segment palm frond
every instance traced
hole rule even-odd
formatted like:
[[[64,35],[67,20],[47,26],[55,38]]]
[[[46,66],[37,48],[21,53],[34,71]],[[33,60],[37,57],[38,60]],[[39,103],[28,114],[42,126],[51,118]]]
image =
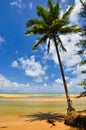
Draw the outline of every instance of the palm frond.
[[[77,43],[74,45],[81,47],[83,52],[85,49],[86,51],[86,39],[82,39],[84,40],[81,40]]]
[[[56,31],[57,29],[57,33],[60,29],[60,28],[64,28],[71,23],[70,22],[69,20],[64,21],[64,19],[59,19],[61,18],[53,20],[51,27],[56,29],[54,30]],[[74,25],[74,27],[75,27],[75,26]]]
[[[79,65],[81,66],[82,65],[86,64],[86,60],[82,60],[84,61],[81,61]]]
[[[60,10],[59,3],[58,2],[54,5],[52,2],[52,0],[49,0],[49,4],[48,2],[49,6],[48,4],[49,8],[49,20],[50,26],[52,23],[52,21],[59,18]]]
[[[83,93],[82,91],[78,97],[77,95],[77,98],[84,97],[86,96],[86,89]]]
[[[68,20],[64,20],[63,18],[63,25],[61,26],[65,27],[70,24],[70,21]]]
[[[31,30],[26,30],[25,35],[28,36],[32,34],[34,34],[33,31],[33,29],[29,29]]]
[[[81,50],[77,51],[76,55],[80,55],[83,54],[84,50]]]
[[[79,29],[77,23],[76,25],[65,27],[60,28],[60,33],[65,34],[70,33],[74,33],[83,32],[83,31],[80,27]]]
[[[58,0],[54,8],[56,13],[55,16],[56,14],[56,18],[59,18],[60,12],[60,8]]]
[[[39,5],[36,7],[38,16],[42,18],[45,22],[48,22],[49,18],[48,16],[49,16],[48,10],[42,6],[40,5]]]
[[[54,28],[58,28],[59,29],[63,24],[63,19],[57,19],[53,20],[51,27]]]
[[[53,1],[52,0],[48,0],[47,5],[48,3],[49,11],[51,11],[53,10]]]
[[[68,24],[70,24],[70,21],[66,20],[68,21],[64,21],[63,19],[56,19],[56,21],[53,21],[52,25],[51,26],[53,31],[54,29],[55,33],[58,32],[56,33],[60,32],[60,29],[63,28],[67,27]]]
[[[75,4],[74,4],[63,14],[62,18],[65,19],[69,18],[69,17],[75,6]]]
[[[67,52],[66,48],[64,47],[60,38],[57,34],[56,36],[57,40],[57,43],[59,43],[62,50],[66,52]]]
[[[32,34],[42,34],[42,38],[39,39],[33,47],[33,50],[37,49],[40,43],[41,45],[41,42],[44,43],[48,37],[54,33],[57,34],[57,35],[63,33],[61,34],[73,33],[82,32],[82,29],[77,26],[79,25],[68,26],[66,26],[70,24],[70,23],[69,19],[68,19],[75,6],[75,4],[74,4],[63,14],[62,18],[59,18],[60,11],[60,7],[58,1],[58,0],[57,1],[56,5],[55,3],[54,5],[53,0],[48,0],[47,5],[48,3],[48,8],[46,8],[41,5],[39,5],[36,7],[38,16],[41,18],[37,19],[32,19],[27,21],[26,26],[28,28],[29,28],[26,32],[25,34],[27,35]],[[63,51],[66,51],[65,47],[64,47],[60,38],[58,38],[57,43],[59,44]],[[50,41],[49,40],[48,46],[48,50],[47,50],[49,54],[50,45]]]
[[[86,72],[86,70],[81,71],[82,74],[85,74]]]
[[[48,34],[46,34],[38,40],[37,41],[33,47],[31,48],[34,50],[36,50],[40,44],[45,43],[48,37]]]
[[[84,86],[86,86],[86,79],[85,79],[80,83],[79,84],[79,85]]]
[[[32,20],[28,20],[26,23],[26,27],[29,27],[35,25],[33,24],[38,24],[36,25],[41,24],[46,24],[42,21],[44,20],[34,19],[30,19]]]
[[[25,34],[25,35],[36,34],[40,34],[48,32],[47,31],[47,30],[46,26],[45,26],[41,24],[37,25],[32,26],[32,28],[26,31]]]
[[[84,8],[86,8],[86,2],[83,2],[83,0],[80,0],[81,3]]]
[[[61,49],[65,52],[67,52],[66,48],[62,45],[64,44],[60,44]]]

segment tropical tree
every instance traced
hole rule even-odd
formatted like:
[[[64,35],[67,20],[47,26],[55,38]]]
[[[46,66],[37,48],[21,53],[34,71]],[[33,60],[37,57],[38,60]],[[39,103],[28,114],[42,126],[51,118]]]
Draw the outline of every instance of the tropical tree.
[[[86,65],[86,1],[84,0],[80,0],[81,4],[82,4],[82,8],[80,14],[79,15],[81,19],[81,25],[83,29],[83,33],[81,34],[82,38],[82,40],[78,41],[80,42],[75,45],[79,46],[80,50],[79,48],[79,51],[76,53],[82,57],[82,61],[78,64],[81,65],[79,66]],[[81,93],[80,97],[81,96],[86,96],[86,78],[85,78],[78,84],[81,86],[83,86],[85,91]],[[84,70],[80,73],[85,74],[86,72],[86,68],[84,68]]]
[[[72,106],[72,102],[71,102],[66,81],[63,68],[61,59],[59,51],[59,45],[63,51],[66,51],[66,49],[63,44],[60,37],[60,34],[64,34],[75,33],[82,32],[82,29],[78,27],[78,25],[77,24],[70,26],[70,24],[69,17],[75,6],[75,4],[73,4],[61,17],[60,12],[60,7],[59,2],[55,3],[53,3],[53,0],[48,0],[48,3],[47,1],[48,8],[43,7],[42,5],[39,5],[36,7],[37,11],[37,15],[39,16],[39,20],[38,18],[28,20],[26,23],[26,27],[28,28],[25,34],[27,35],[34,34],[36,35],[37,34],[41,35],[39,39],[37,41],[33,46],[33,50],[36,50],[40,44],[41,45],[42,43],[46,43],[46,40],[49,39],[48,45],[47,46],[47,50],[49,54],[50,48],[50,44],[54,44],[56,50],[56,54],[58,59],[61,73],[63,81],[66,97],[68,106],[67,111],[68,109],[68,113],[69,113],[75,109]],[[53,40],[53,42],[50,41]]]

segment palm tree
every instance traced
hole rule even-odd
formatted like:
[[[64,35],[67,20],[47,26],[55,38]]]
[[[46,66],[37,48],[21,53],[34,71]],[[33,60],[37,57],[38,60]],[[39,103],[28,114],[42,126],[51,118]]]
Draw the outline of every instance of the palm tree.
[[[72,106],[71,101],[69,95],[68,89],[65,77],[63,68],[61,59],[59,51],[59,47],[58,49],[59,45],[63,51],[66,51],[65,47],[64,47],[62,42],[60,38],[60,34],[77,33],[82,31],[81,28],[78,27],[78,25],[74,25],[70,26],[70,24],[69,17],[71,13],[75,6],[75,4],[72,5],[62,16],[61,18],[60,15],[60,7],[58,1],[57,3],[53,3],[53,0],[48,0],[48,3],[47,1],[48,8],[43,7],[42,5],[38,5],[36,8],[37,10],[37,14],[39,17],[39,19],[35,18],[35,19],[28,20],[26,24],[26,26],[28,29],[25,34],[28,35],[33,34],[37,35],[36,34],[42,35],[41,36],[37,41],[33,47],[33,50],[36,50],[40,44],[45,43],[48,38],[49,40],[47,48],[48,54],[50,49],[50,44],[54,44],[55,48],[56,48],[56,52],[59,63],[60,69],[62,76],[65,92],[67,100],[68,108],[68,112],[70,112],[75,109]],[[51,38],[54,41],[52,42],[51,43]]]
[[[86,54],[86,38],[85,40],[86,34],[86,21],[85,23],[86,19],[86,1],[84,0],[80,0],[81,4],[82,4],[82,8],[80,14],[79,15],[83,24],[84,25],[81,25],[83,29],[83,31],[82,35],[81,35],[83,39],[79,41],[80,42],[75,45],[78,45],[80,47],[79,51],[76,53],[79,55],[82,57],[83,57],[81,62],[79,64],[80,66],[85,65],[86,65],[86,56],[85,58]],[[79,85],[84,87],[84,92],[81,93],[80,96],[86,96],[86,77],[84,77],[84,78],[81,82],[80,84],[79,82]],[[84,68],[84,70],[80,73],[85,74],[86,72],[86,68]]]

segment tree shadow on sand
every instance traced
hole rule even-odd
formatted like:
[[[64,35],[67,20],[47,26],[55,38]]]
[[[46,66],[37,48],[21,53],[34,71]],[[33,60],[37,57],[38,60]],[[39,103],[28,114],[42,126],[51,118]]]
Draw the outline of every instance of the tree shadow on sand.
[[[64,124],[69,126],[73,128],[73,130],[77,130],[75,129],[80,130],[86,130],[86,116],[85,115],[81,115],[81,114],[77,116],[72,118],[68,118],[65,114],[57,113],[47,112],[49,113],[45,113],[37,112],[39,113],[34,113],[29,115],[25,115],[25,117],[28,117],[28,120],[25,120],[25,122],[30,121],[30,122],[39,121],[45,120],[47,123],[51,124],[51,127],[56,126],[56,121],[60,122],[64,122]]]
[[[60,113],[50,113],[52,112],[45,113],[37,112],[39,113],[35,113],[28,115],[25,116],[29,118],[30,119],[24,121],[30,121],[32,122],[35,121],[40,121],[44,120],[48,123],[52,125],[51,127],[57,125],[55,124],[57,120],[58,121],[60,122],[64,121],[65,115],[64,115]]]

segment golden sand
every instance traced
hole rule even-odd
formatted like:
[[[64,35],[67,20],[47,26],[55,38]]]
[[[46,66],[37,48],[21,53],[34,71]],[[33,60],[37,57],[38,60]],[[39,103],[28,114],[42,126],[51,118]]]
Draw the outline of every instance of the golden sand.
[[[38,120],[32,122],[30,121],[25,121],[30,119],[28,118],[30,117],[24,117],[17,115],[3,115],[3,113],[0,117],[0,130],[4,130],[2,129],[9,130],[77,130],[73,128],[70,128],[70,126],[67,126],[63,123],[65,122],[60,122],[56,121],[55,126],[52,126],[52,124],[50,124],[45,120],[40,121]],[[65,97],[53,98],[36,98],[38,97],[34,98],[27,98],[28,95],[24,94],[0,94],[0,97],[8,98],[12,99],[10,98],[25,98],[25,100],[34,101],[32,100],[39,101],[63,101],[67,99]],[[73,95],[71,96],[73,100],[79,100]],[[86,100],[86,98],[84,97],[82,98],[78,99],[80,100]]]
[[[41,98],[41,95],[39,99],[37,96],[37,93],[35,97],[36,98],[28,98],[32,96],[33,95],[28,94],[0,94],[0,98],[1,97],[12,99],[15,98],[13,99],[20,98],[22,99],[23,97],[25,100],[32,101],[66,101],[66,97],[64,96],[65,97],[61,97],[57,98],[59,97],[53,97],[52,99],[52,96],[48,98],[46,97],[47,98],[43,97],[45,98]],[[72,100],[77,100],[75,101],[80,100],[86,100],[86,97],[79,98],[79,99],[75,97],[79,95],[78,94],[74,95],[76,94],[72,94],[71,97]]]
[[[29,118],[21,117],[11,116],[7,116],[5,117],[0,117],[0,130],[4,129],[9,130],[70,130],[70,127],[63,124],[65,123],[61,122],[57,122],[55,124],[57,125],[53,126],[45,121],[46,120],[40,121],[34,121],[32,122],[28,121],[24,121],[28,119]]]

